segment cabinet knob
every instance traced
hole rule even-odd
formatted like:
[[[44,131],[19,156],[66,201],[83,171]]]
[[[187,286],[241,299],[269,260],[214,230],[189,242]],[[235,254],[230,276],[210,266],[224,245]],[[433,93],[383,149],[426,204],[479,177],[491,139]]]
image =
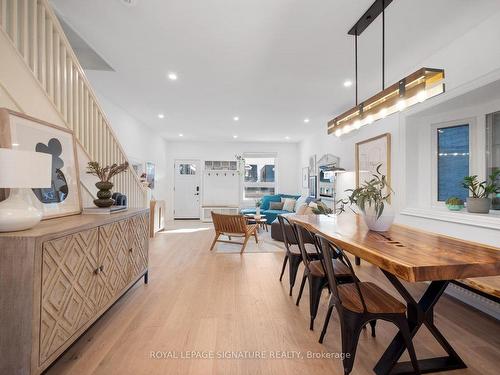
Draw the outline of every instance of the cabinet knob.
[[[132,253],[133,251],[133,249],[131,248],[129,248],[129,252]]]
[[[104,267],[102,264],[101,266],[95,269],[94,272],[97,276],[99,274],[103,271]]]

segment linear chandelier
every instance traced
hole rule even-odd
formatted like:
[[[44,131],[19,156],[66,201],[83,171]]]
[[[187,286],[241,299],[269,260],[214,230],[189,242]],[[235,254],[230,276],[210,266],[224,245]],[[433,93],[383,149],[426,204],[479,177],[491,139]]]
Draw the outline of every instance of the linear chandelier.
[[[355,97],[356,105],[352,108],[328,122],[328,134],[334,134],[338,137],[372,123],[396,112],[400,111],[445,92],[444,78],[445,74],[443,69],[427,68],[423,67],[385,89],[385,9],[393,0],[377,0],[372,5],[350,30],[347,34],[355,36]],[[357,37],[382,13],[382,91],[358,104],[358,68]]]

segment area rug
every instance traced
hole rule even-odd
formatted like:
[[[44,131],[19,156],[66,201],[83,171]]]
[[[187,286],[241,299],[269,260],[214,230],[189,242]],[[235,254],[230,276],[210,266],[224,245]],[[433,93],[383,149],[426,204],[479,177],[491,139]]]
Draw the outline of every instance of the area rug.
[[[250,238],[245,249],[244,253],[267,253],[282,252],[284,251],[284,247],[283,243],[273,240],[270,235],[270,232],[263,231],[261,230],[258,234],[259,243],[256,245],[254,237]],[[227,254],[239,254],[241,250],[241,245],[218,242],[214,249],[216,253]],[[232,240],[241,242],[244,240],[241,238],[232,238]],[[227,237],[221,236],[220,239],[227,240]]]

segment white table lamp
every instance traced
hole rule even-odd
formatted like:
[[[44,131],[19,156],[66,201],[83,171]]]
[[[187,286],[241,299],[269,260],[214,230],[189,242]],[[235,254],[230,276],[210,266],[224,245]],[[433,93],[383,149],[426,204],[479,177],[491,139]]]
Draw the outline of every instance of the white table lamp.
[[[42,217],[42,212],[32,204],[32,198],[36,199],[32,191],[27,189],[38,188],[50,188],[52,183],[51,180],[52,156],[48,154],[29,151],[24,151],[0,148],[0,188],[7,188],[11,189],[8,198],[0,203],[0,232],[16,231],[28,229],[39,223]]]

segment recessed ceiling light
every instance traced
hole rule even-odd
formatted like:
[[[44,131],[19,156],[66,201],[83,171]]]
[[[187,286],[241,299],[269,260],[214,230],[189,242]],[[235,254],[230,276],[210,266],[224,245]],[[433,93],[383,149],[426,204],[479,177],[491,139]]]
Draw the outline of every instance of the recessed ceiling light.
[[[233,135],[234,140],[235,139],[238,138],[238,135]]]
[[[347,80],[343,83],[344,87],[351,87],[353,83],[351,80]]]
[[[310,119],[309,118],[305,118],[304,121],[304,123],[309,123],[310,121]]]
[[[288,140],[291,138],[289,136],[285,136],[285,139]]]
[[[234,116],[233,119],[235,121],[239,121],[239,117],[238,116]]]
[[[157,117],[160,119],[162,119],[166,116],[162,113],[161,113],[157,115],[159,116]]]
[[[183,137],[184,136],[181,132],[179,135],[179,137]]]
[[[168,75],[168,79],[174,81],[178,79],[178,77],[176,73],[174,72],[169,72]]]

